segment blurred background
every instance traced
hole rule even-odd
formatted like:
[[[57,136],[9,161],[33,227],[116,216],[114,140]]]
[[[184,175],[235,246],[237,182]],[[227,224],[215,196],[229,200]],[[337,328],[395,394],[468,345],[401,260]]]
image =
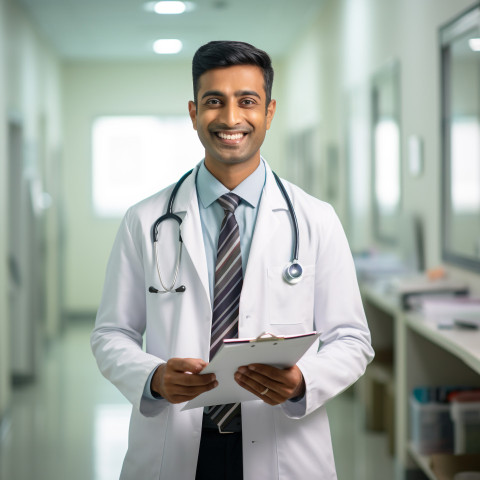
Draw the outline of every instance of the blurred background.
[[[169,184],[202,159],[202,149],[187,115],[187,101],[192,99],[191,58],[198,47],[211,40],[242,40],[268,51],[276,68],[273,93],[278,110],[261,152],[278,174],[334,206],[346,231],[355,260],[378,358],[358,385],[330,403],[329,408],[339,480],[433,479],[442,478],[436,454],[443,454],[440,463],[466,453],[478,461],[479,440],[466,449],[428,443],[430,433],[415,430],[438,400],[412,404],[413,389],[460,384],[474,390],[480,386],[480,335],[474,324],[480,313],[480,135],[480,6],[470,0],[194,0],[190,2],[146,2],[135,0],[0,0],[0,479],[80,479],[107,480],[118,478],[125,449],[130,406],[98,372],[89,348],[89,338],[103,286],[105,268],[117,228],[127,207]],[[453,313],[439,326],[437,318],[427,319],[423,302],[433,293],[443,300],[459,295],[471,305],[469,331],[450,321],[462,306],[447,304]],[[473,402],[473,426],[480,426],[480,403]],[[435,419],[429,427],[436,429],[443,420]]]

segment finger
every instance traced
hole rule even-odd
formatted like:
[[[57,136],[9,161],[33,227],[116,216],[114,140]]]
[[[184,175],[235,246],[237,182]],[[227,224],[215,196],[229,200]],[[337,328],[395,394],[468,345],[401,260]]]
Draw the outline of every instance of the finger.
[[[243,377],[243,381],[248,382],[250,381],[263,386],[263,391],[267,387],[272,390],[276,390],[278,391],[282,388],[282,384],[274,380],[269,377],[245,367],[240,367],[237,372]],[[251,382],[250,385],[254,385]]]
[[[172,371],[166,370],[164,377],[164,381],[166,384],[173,385],[188,387],[203,386],[210,384],[216,381],[216,377],[215,374],[205,374],[203,375]]]
[[[270,405],[276,405],[280,403],[283,403],[284,399],[274,391],[269,389],[266,393],[262,394],[265,390],[266,387],[260,384],[246,381],[242,380],[248,377],[243,377],[239,374],[235,374],[235,379],[240,386],[245,389],[249,391],[255,395],[266,403]]]
[[[270,391],[275,392],[275,399],[279,401],[284,401],[292,397],[292,395],[298,383],[291,372],[281,371],[285,374],[279,377],[284,381],[279,382],[258,373],[257,369],[252,370],[252,369],[244,367],[240,367],[237,373],[239,374],[239,379],[244,383],[248,384],[251,388],[256,389],[259,393],[263,392],[265,388],[269,388]]]
[[[253,378],[260,379],[255,374],[266,377],[279,385],[278,392],[284,389],[293,391],[303,379],[302,373],[296,365],[290,368],[280,369],[266,365],[260,364],[251,364],[246,368],[244,373],[251,376]]]
[[[172,403],[180,403],[188,401],[207,391],[208,391],[218,386],[218,382],[215,381],[207,385],[201,386],[186,387],[182,386],[174,386],[169,389],[169,393],[168,400]]]
[[[278,369],[269,365],[254,363],[256,364],[250,364],[245,366],[244,368],[246,368],[250,371],[256,371],[256,372],[265,376],[269,378],[276,378]]]
[[[212,382],[216,379],[214,374],[200,375],[197,374],[208,364],[201,359],[185,358],[173,358],[169,359],[165,367],[165,377],[164,381],[168,384],[189,385],[204,385]]]
[[[214,373],[206,374],[196,374],[184,373],[180,373],[175,375],[177,379],[178,384],[188,386],[205,385],[213,382],[217,379]]]
[[[207,363],[203,359],[193,358],[170,358],[167,363],[167,368],[170,368],[175,371],[180,372],[185,372],[198,373],[206,367]]]
[[[172,390],[172,394],[175,395],[188,396],[194,398],[200,394],[213,389],[218,386],[218,382],[215,381],[208,384],[195,386],[177,386]]]
[[[243,387],[249,389],[253,393],[260,396],[260,392],[264,391],[268,387],[264,384],[249,376],[241,374],[240,372],[235,372],[234,379]]]
[[[237,372],[234,377],[239,385],[253,393],[258,397],[263,399],[265,390],[268,389],[268,392],[270,392],[270,396],[276,395],[275,386],[270,382],[266,379],[262,381],[258,381],[248,376],[241,374]]]
[[[294,367],[282,369],[263,364],[251,364],[246,367],[250,372],[255,372],[279,383],[289,384],[292,382],[293,372]]]

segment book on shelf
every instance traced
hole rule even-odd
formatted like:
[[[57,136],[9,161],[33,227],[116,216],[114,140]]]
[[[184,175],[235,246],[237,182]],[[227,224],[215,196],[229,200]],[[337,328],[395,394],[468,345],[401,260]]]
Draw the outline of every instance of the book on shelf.
[[[430,464],[432,472],[433,472],[438,480],[452,480],[457,473],[468,471],[480,471],[480,454],[466,454],[462,455],[444,454],[432,454],[430,457]]]

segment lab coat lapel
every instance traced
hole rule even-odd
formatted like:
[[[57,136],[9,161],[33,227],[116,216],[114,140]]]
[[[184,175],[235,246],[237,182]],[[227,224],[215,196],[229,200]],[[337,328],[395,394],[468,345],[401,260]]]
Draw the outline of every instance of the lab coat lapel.
[[[267,179],[260,203],[257,218],[244,280],[244,290],[246,285],[257,285],[256,277],[255,266],[262,265],[262,256],[265,249],[271,247],[270,240],[275,233],[280,223],[276,212],[287,210],[288,207],[277,185],[270,167],[266,165]]]
[[[173,208],[174,213],[180,213],[185,212],[181,228],[181,233],[184,245],[203,286],[205,294],[210,305],[210,293],[208,281],[208,274],[205,250],[203,240],[202,229],[199,211],[197,194],[196,193],[196,176],[199,165],[197,165],[193,171],[185,181],[178,191]]]

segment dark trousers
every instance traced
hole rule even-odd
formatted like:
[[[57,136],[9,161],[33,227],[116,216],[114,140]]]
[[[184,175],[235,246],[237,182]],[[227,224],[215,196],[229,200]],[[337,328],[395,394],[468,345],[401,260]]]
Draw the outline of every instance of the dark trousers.
[[[241,432],[226,434],[221,434],[215,429],[202,428],[202,432],[199,455],[196,474],[196,480],[243,480],[242,436]]]

